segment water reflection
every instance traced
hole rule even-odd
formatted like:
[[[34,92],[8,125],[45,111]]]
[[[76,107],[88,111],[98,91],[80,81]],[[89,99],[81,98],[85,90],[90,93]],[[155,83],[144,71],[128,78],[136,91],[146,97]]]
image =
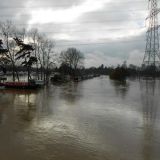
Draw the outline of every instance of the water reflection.
[[[2,90],[1,89],[0,94],[3,94],[3,101],[1,101],[0,110],[0,118],[2,123],[3,117],[5,117],[5,109],[9,107],[12,107],[13,110],[16,115],[15,120],[20,123],[22,123],[24,121],[32,121],[35,116],[36,110],[36,101],[37,93],[36,91],[28,90],[11,90],[7,89],[9,90]]]
[[[0,105],[0,126],[3,122],[4,118],[4,114],[2,113],[4,113],[4,109],[6,109],[2,106],[4,105]],[[3,99],[3,95],[4,94],[0,93],[0,98]]]
[[[70,84],[64,87],[60,95],[60,99],[61,98],[68,102],[68,104],[72,105],[80,99],[82,95],[81,94],[81,87],[80,89],[81,84],[79,83],[70,83]]]
[[[110,80],[111,85],[114,86],[116,95],[119,96],[124,99],[126,96],[129,90],[129,83],[126,81],[120,81]]]
[[[160,89],[157,89],[159,82],[160,81],[152,80],[146,80],[140,82],[141,98],[142,105],[143,109],[143,125],[144,137],[143,152],[144,160],[149,160],[153,159],[153,151],[154,145],[153,147],[154,138],[154,134],[155,124],[157,117],[158,109],[159,105],[158,90]]]
[[[34,94],[27,94],[23,95],[19,95],[15,97],[14,103],[17,116],[19,121],[32,121],[34,119],[36,111],[36,103],[35,105],[36,99],[36,95]]]
[[[4,108],[2,107],[0,107],[0,125],[3,124],[4,118],[4,113],[3,115],[4,111]]]
[[[160,83],[157,81],[153,82],[141,81],[139,86],[139,81],[119,82],[111,81],[106,77],[101,77],[77,83],[70,83],[63,85],[52,85],[36,92],[32,91],[0,90],[0,159],[5,160],[13,159],[18,160],[54,160],[52,159],[61,160],[83,160],[129,160],[157,160],[159,157],[159,146],[160,142],[159,135],[159,121],[160,117],[158,107],[160,102],[159,98],[160,92]],[[156,138],[154,134],[158,135]]]

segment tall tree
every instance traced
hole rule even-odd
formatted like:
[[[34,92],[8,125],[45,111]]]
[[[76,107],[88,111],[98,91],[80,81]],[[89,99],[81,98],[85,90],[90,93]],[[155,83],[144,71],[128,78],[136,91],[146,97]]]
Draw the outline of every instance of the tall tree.
[[[16,76],[19,82],[19,78],[18,73],[16,67],[16,61],[15,56],[16,48],[16,44],[13,39],[14,36],[15,38],[16,31],[15,27],[12,22],[8,21],[2,23],[1,21],[0,26],[1,36],[3,40],[5,48],[6,47],[8,51],[9,52],[5,52],[5,56],[10,60],[12,67],[12,73],[13,81],[15,81]]]
[[[32,46],[33,45],[26,44],[20,39],[18,39],[17,37],[15,38],[14,39],[16,43],[19,47],[20,50],[16,53],[16,60],[21,59],[22,59],[22,65],[27,68],[28,74],[28,82],[31,78],[30,71],[33,64],[37,62],[37,58],[33,55],[32,54],[34,50]]]
[[[33,44],[32,44],[34,48],[34,56],[37,57],[36,68],[36,73],[38,80],[39,78],[39,65],[38,56],[40,51],[39,38],[39,33],[38,29],[34,28],[35,29],[31,29],[28,34],[28,35],[30,38]]]
[[[48,80],[50,67],[53,66],[53,65],[55,61],[54,47],[55,45],[53,41],[48,39],[44,36],[39,36],[38,40],[37,41],[38,46],[37,44],[38,49],[37,56],[40,66],[41,76],[41,80],[47,81]]]

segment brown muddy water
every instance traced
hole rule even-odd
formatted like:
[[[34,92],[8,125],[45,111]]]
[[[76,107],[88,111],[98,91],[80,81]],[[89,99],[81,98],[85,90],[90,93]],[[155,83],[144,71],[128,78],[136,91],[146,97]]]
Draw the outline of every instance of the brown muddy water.
[[[63,85],[51,85],[50,87],[36,91],[0,90],[0,160],[159,160],[160,158],[160,81],[132,80],[127,81],[127,83],[121,83],[109,80],[107,76],[97,78],[77,83],[70,83]]]

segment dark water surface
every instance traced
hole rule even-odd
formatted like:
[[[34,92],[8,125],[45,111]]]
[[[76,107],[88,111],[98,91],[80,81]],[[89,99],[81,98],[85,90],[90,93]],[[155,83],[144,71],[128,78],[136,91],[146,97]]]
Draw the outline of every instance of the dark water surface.
[[[126,83],[119,83],[114,81],[110,81],[107,77],[101,77],[77,83],[71,83],[57,86],[53,85],[47,88],[37,91],[32,91],[0,90],[0,160],[160,160],[160,81],[130,80]]]

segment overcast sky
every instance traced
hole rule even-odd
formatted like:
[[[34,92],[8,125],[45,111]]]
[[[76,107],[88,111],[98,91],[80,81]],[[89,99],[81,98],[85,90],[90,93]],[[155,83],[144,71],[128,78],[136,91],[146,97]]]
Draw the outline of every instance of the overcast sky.
[[[86,66],[98,66],[102,63],[107,66],[120,64],[126,60],[128,64],[132,63],[138,65],[142,63],[145,47],[145,34],[146,30],[145,25],[145,19],[148,14],[148,0],[76,0],[6,0],[0,0],[0,13],[1,21],[6,20],[12,20],[19,26],[24,26],[28,28],[38,28],[40,32],[45,33],[56,41],[56,52],[70,47],[75,47],[79,49],[84,53],[86,58],[85,63]]]

